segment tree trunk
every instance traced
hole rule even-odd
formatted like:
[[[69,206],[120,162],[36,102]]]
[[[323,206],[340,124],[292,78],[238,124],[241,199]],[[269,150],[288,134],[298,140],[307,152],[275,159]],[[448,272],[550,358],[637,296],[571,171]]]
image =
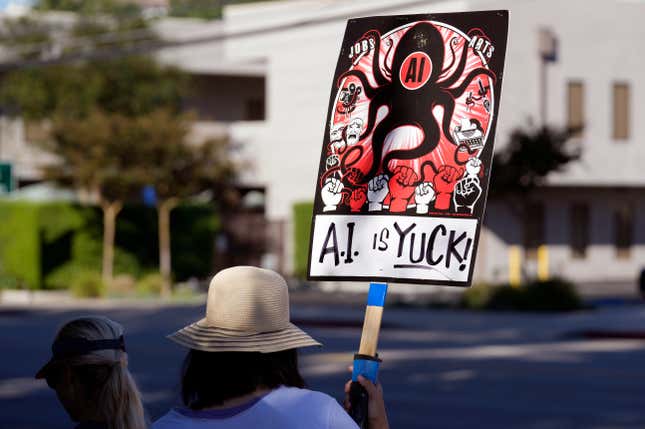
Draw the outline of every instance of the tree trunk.
[[[122,203],[119,201],[114,201],[112,202],[103,202],[101,205],[103,212],[103,249],[102,272],[102,278],[104,283],[108,285],[112,282],[113,276],[114,254],[115,229],[117,216],[122,208]]]
[[[173,208],[177,206],[178,200],[174,198],[161,201],[158,205],[158,224],[159,246],[159,259],[160,273],[163,278],[162,296],[169,297],[172,291],[172,284],[171,277],[172,273],[171,260],[171,242],[170,219],[170,214]]]

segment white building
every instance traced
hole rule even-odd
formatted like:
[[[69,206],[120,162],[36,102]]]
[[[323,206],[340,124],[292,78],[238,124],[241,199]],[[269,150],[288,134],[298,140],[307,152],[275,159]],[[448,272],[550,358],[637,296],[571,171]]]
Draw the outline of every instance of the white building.
[[[546,120],[552,125],[583,122],[585,127],[579,142],[583,150],[582,159],[549,180],[551,185],[540,194],[528,219],[519,220],[505,204],[491,202],[487,210],[486,229],[481,238],[475,281],[507,281],[513,274],[514,259],[527,260],[526,269],[531,271],[536,247],[544,243],[542,252],[551,275],[560,275],[584,283],[632,283],[645,263],[645,222],[638,214],[645,211],[645,174],[640,164],[645,160],[645,122],[637,120],[645,117],[645,85],[642,80],[645,60],[643,53],[645,0],[480,0],[446,1],[380,0],[291,0],[228,6],[221,21],[211,22],[171,19],[161,21],[157,28],[164,37],[179,43],[158,52],[161,60],[180,66],[196,76],[199,90],[187,104],[200,112],[199,133],[209,133],[226,128],[242,146],[243,158],[252,161],[241,182],[251,188],[264,190],[267,216],[277,232],[270,250],[284,271],[292,270],[292,207],[295,202],[312,201],[332,79],[347,18],[361,16],[499,9],[510,9],[510,28],[496,145],[500,149],[513,128],[540,121],[541,103],[539,40],[542,29],[547,29],[558,39],[558,59],[547,65]]]

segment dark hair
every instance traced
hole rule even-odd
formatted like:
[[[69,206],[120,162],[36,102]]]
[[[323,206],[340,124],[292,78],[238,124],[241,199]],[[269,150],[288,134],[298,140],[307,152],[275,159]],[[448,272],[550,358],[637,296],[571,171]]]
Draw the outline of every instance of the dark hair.
[[[196,410],[218,405],[229,399],[251,393],[260,387],[273,389],[282,385],[301,388],[305,386],[304,381],[298,370],[297,355],[297,349],[292,349],[271,353],[247,352],[207,352],[191,349],[184,360],[181,379],[182,389],[182,398],[184,405],[191,409]]]

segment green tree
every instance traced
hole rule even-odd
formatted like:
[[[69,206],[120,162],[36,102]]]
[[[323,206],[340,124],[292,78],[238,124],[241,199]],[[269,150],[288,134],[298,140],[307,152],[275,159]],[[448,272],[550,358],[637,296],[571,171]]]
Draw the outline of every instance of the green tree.
[[[494,155],[491,179],[489,188],[491,197],[509,200],[513,202],[513,207],[518,207],[523,211],[527,200],[536,189],[545,184],[549,174],[563,170],[573,161],[578,160],[581,154],[580,149],[574,146],[572,139],[581,129],[558,129],[543,127],[537,129],[527,128],[518,128],[512,132],[508,144]]]
[[[171,16],[180,17],[199,18],[209,20],[222,18],[223,0],[170,0],[170,8],[169,13]]]
[[[526,129],[519,128],[512,132],[508,144],[494,155],[492,171],[489,189],[491,198],[496,200],[505,202],[513,215],[521,222],[528,217],[529,204],[541,187],[547,184],[547,178],[552,173],[562,171],[572,162],[580,158],[581,153],[573,138],[581,129],[558,129],[543,127],[535,129],[530,128]]]
[[[116,219],[124,202],[138,193],[145,182],[141,167],[142,161],[137,151],[146,135],[140,119],[161,108],[176,116],[187,89],[187,78],[178,69],[161,65],[151,58],[144,56],[117,56],[102,60],[92,58],[86,60],[39,67],[13,69],[4,76],[0,90],[0,103],[5,111],[21,116],[27,121],[40,123],[51,132],[49,137],[39,144],[58,158],[59,163],[46,169],[46,176],[61,182],[72,185],[102,207],[104,215],[103,278],[107,283],[111,280],[114,255],[114,239]],[[47,25],[36,16],[2,30],[2,44],[12,49],[16,58],[45,58],[52,53],[52,39],[57,41],[57,50],[61,55],[77,52],[91,52],[106,46],[120,48],[132,43],[132,29],[137,31],[137,37],[150,37],[146,23],[134,9],[120,7],[124,3],[99,0],[89,2],[42,0],[38,6],[42,10],[62,8],[79,12],[73,25],[61,28]],[[30,23],[38,23],[35,33],[31,34],[28,29]]]
[[[230,158],[230,147],[228,138],[211,139],[196,143],[188,141],[191,122],[191,117],[174,115],[165,109],[140,118],[140,128],[145,134],[141,150],[148,184],[154,186],[157,197],[160,272],[163,277],[163,295],[168,296],[171,291],[171,241],[170,218],[171,212],[183,199],[209,190],[215,199],[221,201],[225,199],[230,191],[238,167]]]
[[[107,285],[112,281],[114,260],[114,243],[117,217],[125,201],[137,194],[145,178],[138,149],[144,134],[139,130],[138,119],[116,114],[110,114],[97,110],[80,120],[63,116],[52,119],[52,138],[42,143],[43,147],[57,157],[59,161],[45,168],[45,176],[62,184],[70,185],[84,193],[85,199],[99,204],[103,212],[103,250],[102,273],[103,280]]]

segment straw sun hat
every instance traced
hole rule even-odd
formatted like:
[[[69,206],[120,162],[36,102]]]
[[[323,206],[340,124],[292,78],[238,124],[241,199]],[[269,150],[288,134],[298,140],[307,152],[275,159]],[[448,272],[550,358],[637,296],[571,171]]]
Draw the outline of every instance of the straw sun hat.
[[[167,337],[177,343],[188,348],[211,352],[233,351],[270,353],[295,348],[322,345],[290,322],[289,301],[287,284],[283,277],[273,271],[249,266],[238,266],[223,270],[213,277],[209,287],[206,309],[206,317],[179,330]]]

